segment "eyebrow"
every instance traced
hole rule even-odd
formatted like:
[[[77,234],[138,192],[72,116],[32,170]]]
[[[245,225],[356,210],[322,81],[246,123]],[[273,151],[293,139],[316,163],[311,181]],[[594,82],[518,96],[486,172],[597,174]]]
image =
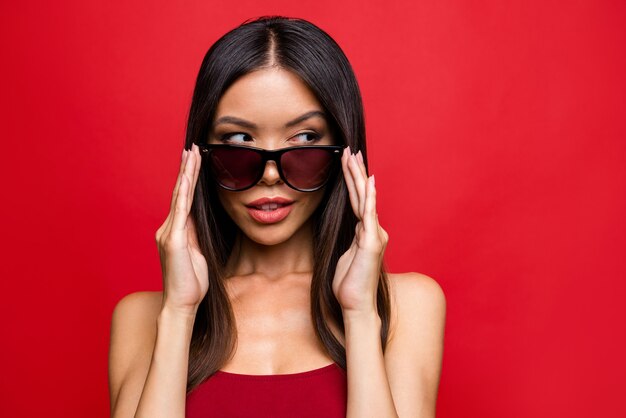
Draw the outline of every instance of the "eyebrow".
[[[250,129],[256,129],[259,127],[257,125],[251,122],[237,117],[231,116],[223,116],[216,120],[213,126],[227,123],[234,124]],[[310,118],[314,117],[318,117],[322,118],[326,121],[326,115],[323,111],[315,110],[314,111],[310,111],[288,122],[284,126],[285,128],[289,128],[302,122]]]

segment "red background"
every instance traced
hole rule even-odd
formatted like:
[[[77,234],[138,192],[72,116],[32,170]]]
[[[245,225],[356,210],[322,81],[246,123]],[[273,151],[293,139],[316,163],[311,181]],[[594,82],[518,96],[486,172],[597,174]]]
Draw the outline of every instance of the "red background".
[[[626,370],[625,282],[626,130],[626,4],[622,1],[457,1],[381,2],[340,1],[264,2],[242,0],[235,2],[144,2],[130,1],[3,2],[0,8],[1,151],[3,241],[0,415],[8,417],[108,417],[107,358],[111,309],[128,292],[162,288],[154,234],[165,218],[177,170],[193,85],[203,54],[222,34],[250,17],[276,13],[310,19],[336,39],[353,64],[364,96],[372,173],[376,174],[381,222],[390,235],[387,257],[392,272],[417,271],[433,276],[443,287],[448,303],[445,353],[438,405],[438,417],[624,417],[623,394]]]

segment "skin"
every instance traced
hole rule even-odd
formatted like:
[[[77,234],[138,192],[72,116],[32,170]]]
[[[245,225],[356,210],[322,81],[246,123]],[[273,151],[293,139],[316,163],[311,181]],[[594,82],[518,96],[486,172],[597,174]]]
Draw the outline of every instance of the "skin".
[[[314,263],[310,256],[312,250],[312,238],[309,219],[323,197],[323,190],[312,192],[300,192],[290,188],[280,178],[274,161],[268,161],[262,178],[256,186],[242,192],[233,192],[218,188],[218,194],[223,207],[243,232],[240,237],[241,251],[234,254],[228,264],[234,277],[253,275],[260,280],[279,280],[287,275],[299,272],[310,272]],[[234,116],[255,123],[259,129],[249,129],[230,123],[216,125],[209,136],[209,143],[224,143],[249,145],[266,149],[275,149],[299,145],[334,145],[334,140],[330,134],[328,125],[324,119],[316,116],[290,128],[284,128],[284,124],[309,111],[322,109],[315,97],[303,83],[291,72],[272,68],[251,73],[241,78],[228,89],[218,103],[215,120],[219,120],[223,116]],[[285,220],[274,224],[260,224],[249,215],[244,205],[262,197],[284,197],[294,201],[291,212]],[[229,133],[226,142],[219,139]],[[320,135],[317,140],[310,133]]]
[[[380,341],[380,319],[374,309],[379,266],[389,237],[377,220],[375,178],[368,177],[361,157],[346,150],[342,157],[342,171],[348,187],[352,208],[359,221],[352,247],[340,258],[333,281],[333,291],[343,311],[346,336],[342,338],[335,324],[328,324],[346,347],[348,366],[348,417],[434,417],[442,358],[446,303],[441,287],[430,277],[417,273],[389,274],[391,291],[391,338],[383,357]],[[323,367],[333,362],[316,338],[310,316],[309,295],[313,261],[310,256],[312,242],[310,216],[321,201],[323,191],[305,193],[289,188],[279,177],[274,162],[268,162],[261,180],[254,187],[242,192],[219,191],[220,202],[242,232],[238,238],[241,250],[233,253],[228,261],[227,287],[236,319],[238,342],[237,351],[221,370],[244,374],[277,374],[294,373]],[[156,234],[162,264],[164,292],[137,292],[121,299],[113,314],[109,368],[112,416],[152,416],[184,416],[184,389],[187,367],[190,332],[198,305],[208,290],[205,260],[198,248],[193,220],[188,215],[201,161],[196,145],[188,152],[184,152],[169,215]],[[324,118],[312,118],[285,130],[285,123],[311,110],[323,110],[314,95],[296,75],[282,69],[268,68],[248,74],[237,80],[219,100],[215,121],[224,116],[234,116],[255,123],[256,130],[226,123],[211,130],[209,142],[218,143],[226,133],[239,133],[228,138],[231,143],[245,142],[256,147],[271,149],[312,143],[307,133],[318,133],[320,146],[334,144]],[[282,196],[295,201],[291,213],[282,221],[273,225],[260,224],[250,217],[244,205],[263,196]]]
[[[313,266],[311,224],[309,219],[323,197],[323,190],[312,192],[299,192],[289,187],[280,178],[274,161],[268,161],[263,176],[256,186],[242,192],[233,192],[217,188],[220,201],[227,212],[243,232],[239,237],[240,251],[234,252],[227,264],[227,269],[232,272],[227,282],[238,326],[238,348],[234,357],[221,370],[247,374],[274,374],[296,369],[314,369],[333,362],[316,338],[310,318],[309,290]],[[224,116],[234,116],[255,123],[259,129],[249,129],[233,124],[219,124],[211,130],[208,143],[225,143],[219,139],[228,134],[226,143],[243,144],[268,149],[310,144],[333,145],[334,141],[329,132],[329,126],[323,118],[313,117],[295,126],[285,129],[284,124],[309,111],[323,109],[312,93],[294,74],[283,70],[269,69],[247,74],[231,86],[221,98],[216,111],[215,121]],[[278,196],[294,200],[290,214],[283,221],[273,224],[262,224],[250,217],[245,205],[259,198]],[[320,138],[315,141],[306,133],[316,133]]]

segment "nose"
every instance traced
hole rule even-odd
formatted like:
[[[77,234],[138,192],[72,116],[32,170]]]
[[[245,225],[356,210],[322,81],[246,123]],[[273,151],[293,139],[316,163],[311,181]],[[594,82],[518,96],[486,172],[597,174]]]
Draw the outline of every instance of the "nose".
[[[263,175],[259,183],[263,183],[269,186],[282,183],[282,179],[280,177],[278,169],[276,162],[272,160],[267,160],[264,170]]]

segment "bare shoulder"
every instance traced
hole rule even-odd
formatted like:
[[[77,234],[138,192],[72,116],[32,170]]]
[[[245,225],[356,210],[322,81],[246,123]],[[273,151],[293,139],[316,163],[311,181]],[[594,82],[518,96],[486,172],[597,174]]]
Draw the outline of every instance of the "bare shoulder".
[[[392,331],[417,333],[422,332],[442,332],[445,321],[447,301],[441,285],[433,278],[421,273],[410,272],[406,273],[388,273],[390,285],[392,316],[391,326]]]
[[[391,316],[390,327],[390,340],[394,339],[398,332],[410,332],[407,327],[417,328],[429,325],[440,328],[444,325],[446,313],[446,297],[440,284],[433,278],[424,274],[415,272],[405,273],[388,273],[390,293]],[[419,329],[414,329],[413,332],[419,332]]]
[[[141,315],[143,319],[159,313],[161,307],[162,297],[162,291],[138,291],[126,295],[119,300],[114,308],[112,320],[127,318],[129,315],[134,318]],[[156,321],[156,316],[153,317]]]
[[[440,320],[445,318],[446,304],[446,300],[444,292],[441,286],[436,280],[431,277],[421,273],[411,272],[405,273],[388,273],[391,294],[392,316],[396,321],[402,317],[408,316],[410,317],[419,312],[432,316],[439,316],[439,318],[431,318]],[[443,314],[444,318],[440,318]]]
[[[385,354],[385,364],[394,400],[399,416],[435,416],[435,408],[442,365],[446,311],[446,299],[442,288],[436,280],[424,274],[412,273],[388,274],[390,285],[392,311],[391,332]]]
[[[396,285],[402,287],[419,287],[424,290],[428,291],[429,288],[431,291],[440,292],[443,294],[443,290],[437,281],[431,277],[421,273],[413,272],[407,272],[405,273],[387,273],[390,280]]]
[[[162,291],[141,291],[128,294],[117,302],[112,314],[111,324],[108,368],[109,374],[109,386],[112,416],[119,414],[126,415],[120,409],[134,404],[134,398],[138,402],[149,368],[156,338],[156,323],[161,307]]]

